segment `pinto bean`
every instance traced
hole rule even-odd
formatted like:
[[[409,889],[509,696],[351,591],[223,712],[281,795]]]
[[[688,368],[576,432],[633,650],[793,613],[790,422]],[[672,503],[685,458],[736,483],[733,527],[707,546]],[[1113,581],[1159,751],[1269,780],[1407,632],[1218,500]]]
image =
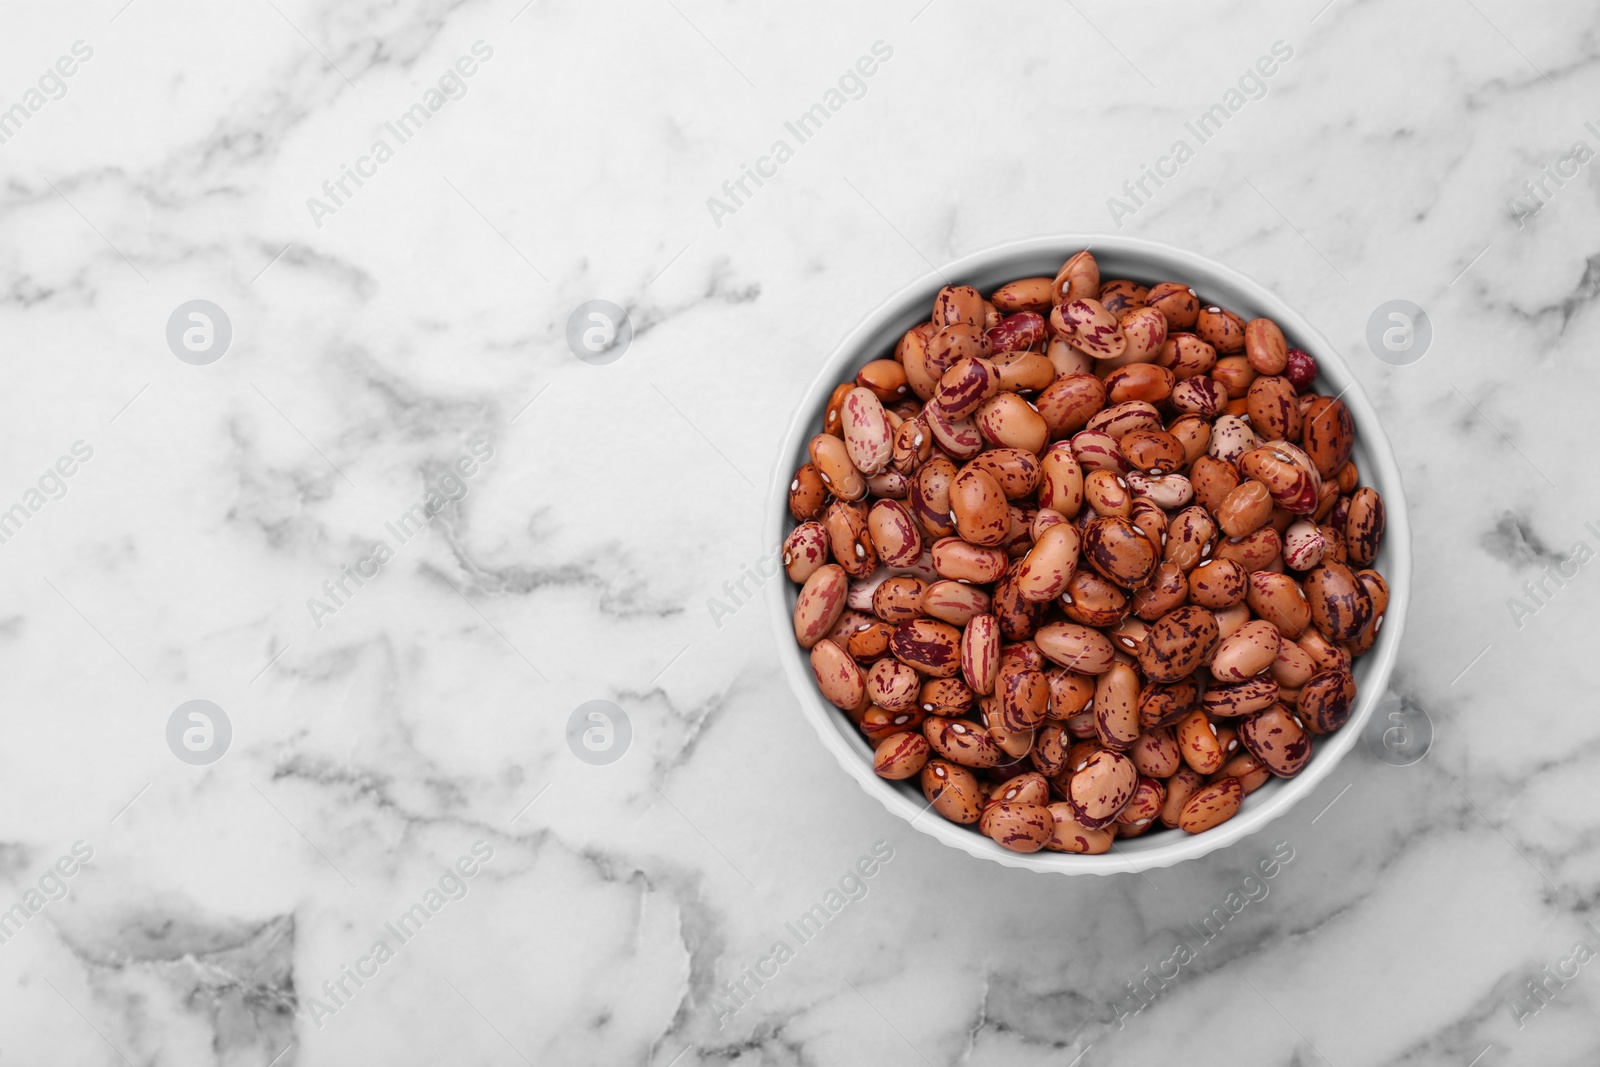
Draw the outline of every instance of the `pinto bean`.
[[[823,639],[811,648],[810,657],[812,669],[820,690],[827,699],[841,709],[848,711],[860,706],[865,698],[865,678],[859,666],[847,652],[831,640]]]
[[[1187,833],[1194,834],[1213,828],[1237,814],[1243,800],[1243,788],[1238,780],[1230,777],[1221,779],[1196,791],[1184,804],[1179,813],[1177,822],[1178,828]]]
[[[1220,637],[1215,617],[1203,608],[1186,604],[1158,619],[1151,627],[1143,649],[1139,655],[1139,664],[1146,678],[1157,683],[1175,682],[1191,674],[1209,660],[1217,648]]]
[[[921,770],[920,779],[924,796],[935,811],[948,820],[961,824],[978,823],[983,810],[983,791],[976,777],[965,766],[942,759],[929,759]]]
[[[1261,761],[1272,774],[1278,777],[1291,777],[1299,773],[1311,757],[1310,735],[1291,712],[1279,704],[1241,721],[1238,727],[1240,740],[1252,755]]]
[[[919,733],[902,732],[889,735],[878,743],[874,756],[874,771],[881,777],[892,780],[903,780],[919,774],[927,763],[931,748],[925,737]]]

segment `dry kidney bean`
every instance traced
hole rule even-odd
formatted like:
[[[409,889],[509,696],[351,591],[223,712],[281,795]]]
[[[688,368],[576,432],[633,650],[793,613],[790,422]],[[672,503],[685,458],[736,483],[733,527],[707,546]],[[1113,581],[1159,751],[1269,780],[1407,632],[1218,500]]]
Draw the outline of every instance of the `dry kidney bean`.
[[[893,780],[906,779],[918,774],[927,762],[931,748],[925,737],[918,733],[902,732],[889,735],[878,744],[874,757],[874,770],[879,776]]]
[[[1230,777],[1221,779],[1196,791],[1183,805],[1178,814],[1178,828],[1192,834],[1203,832],[1233,817],[1237,812],[1243,800],[1243,788],[1238,780]]]
[[[1107,852],[1115,839],[1170,827],[1198,833],[1225,820],[1269,777],[1297,774],[1312,754],[1312,738],[1344,726],[1355,705],[1352,659],[1374,646],[1390,598],[1378,570],[1385,524],[1383,501],[1350,461],[1356,426],[1343,401],[1315,393],[1316,362],[1267,318],[1244,319],[1177,281],[1102,280],[1093,253],[1080,252],[1053,277],[1018,278],[988,294],[961,284],[940,290],[927,318],[833,389],[787,496],[794,525],[783,545],[784,572],[800,586],[793,613],[796,642],[808,650],[819,688],[873,743],[876,772],[893,780],[919,779],[932,809],[1020,851]]]
[[[924,795],[936,812],[952,822],[970,824],[978,822],[983,811],[983,791],[976,777],[966,767],[940,759],[931,759],[922,767],[921,780]]]

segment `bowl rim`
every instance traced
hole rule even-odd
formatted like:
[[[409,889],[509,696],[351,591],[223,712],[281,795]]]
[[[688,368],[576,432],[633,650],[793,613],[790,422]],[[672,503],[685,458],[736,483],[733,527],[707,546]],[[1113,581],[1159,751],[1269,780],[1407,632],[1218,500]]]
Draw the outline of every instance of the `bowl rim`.
[[[1222,304],[1251,304],[1316,355],[1320,384],[1334,386],[1350,408],[1365,461],[1363,483],[1381,488],[1386,510],[1385,556],[1390,599],[1378,640],[1360,662],[1364,669],[1355,710],[1343,728],[1318,740],[1316,757],[1294,778],[1273,780],[1274,790],[1219,826],[1198,835],[1160,835],[1161,844],[1137,847],[1146,838],[1131,838],[1099,856],[1054,852],[1019,853],[1007,850],[969,827],[944,821],[894,783],[881,779],[837,726],[838,710],[822,697],[810,672],[809,658],[793,639],[792,606],[797,590],[785,575],[780,591],[765,598],[790,687],[823,744],[866,792],[918,831],[978,858],[1042,873],[1102,875],[1136,873],[1200,857],[1250,836],[1286,813],[1330,775],[1355,744],[1386,689],[1397,658],[1408,607],[1412,566],[1410,525],[1401,472],[1378,415],[1352,371],[1333,344],[1295,307],[1247,274],[1195,252],[1133,236],[1068,233],[1013,240],[974,252],[922,275],[898,289],[861,318],[823,362],[792,413],[775,467],[765,524],[765,544],[780,549],[787,534],[790,464],[820,423],[820,407],[846,367],[858,366],[879,353],[867,350],[875,337],[919,304],[929,306],[940,287],[997,271],[1008,262],[1059,256],[1058,264],[1083,249],[1101,250],[1113,259],[1138,259],[1173,279],[1206,277],[1188,284],[1228,290]]]

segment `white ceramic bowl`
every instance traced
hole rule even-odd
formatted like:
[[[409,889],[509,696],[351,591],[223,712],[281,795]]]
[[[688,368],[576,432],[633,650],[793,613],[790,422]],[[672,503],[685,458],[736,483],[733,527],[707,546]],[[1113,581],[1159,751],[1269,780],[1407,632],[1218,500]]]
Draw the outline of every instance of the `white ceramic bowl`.
[[[1380,491],[1387,508],[1387,531],[1375,566],[1390,584],[1390,601],[1378,642],[1355,666],[1358,703],[1345,727],[1314,742],[1314,755],[1302,773],[1291,779],[1274,779],[1247,797],[1235,818],[1197,836],[1168,830],[1119,841],[1109,854],[1083,855],[1043,851],[1026,855],[1004,849],[972,827],[954,824],[928,810],[917,779],[895,783],[876,776],[872,768],[873,748],[846,716],[822,697],[811,673],[808,655],[794,641],[791,617],[798,587],[784,580],[782,594],[768,598],[781,658],[802,711],[843,768],[888,809],[924,833],[972,855],[1014,867],[1067,874],[1108,874],[1166,866],[1203,855],[1258,831],[1314,790],[1357,742],[1387,684],[1402,636],[1411,579],[1410,531],[1401,477],[1388,441],[1365,394],[1331,343],[1294,309],[1246,275],[1190,252],[1131,237],[1062,235],[1013,242],[963,258],[895,293],[851,331],[824,364],[799,404],[785,439],[769,501],[764,542],[779,546],[794,524],[786,503],[792,472],[807,461],[806,443],[820,428],[831,389],[871,359],[890,357],[901,334],[929,316],[935,294],[945,284],[971,284],[986,293],[1012,279],[1055,274],[1070,254],[1091,247],[1104,279],[1128,278],[1147,284],[1174,279],[1191,285],[1205,303],[1217,303],[1248,318],[1265,315],[1277,322],[1292,345],[1306,349],[1319,361],[1318,392],[1343,396],[1358,430],[1354,457],[1364,482]]]

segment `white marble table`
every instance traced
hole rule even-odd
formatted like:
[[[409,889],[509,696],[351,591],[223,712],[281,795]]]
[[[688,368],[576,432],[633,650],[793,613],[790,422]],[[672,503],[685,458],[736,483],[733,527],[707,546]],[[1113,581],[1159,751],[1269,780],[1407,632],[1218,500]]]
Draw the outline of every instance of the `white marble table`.
[[[1600,726],[1592,707],[1600,506],[1592,471],[1597,370],[1599,21],[1588,4],[1264,2],[1155,11],[1105,3],[737,5],[709,0],[349,5],[287,0],[13,3],[0,48],[0,340],[9,386],[0,396],[0,723],[0,1064],[1141,1064],[1589,1064],[1599,1059]],[[930,265],[1020,235],[1120,230],[1211,253],[1296,302],[1338,344],[1383,412],[1408,480],[1420,565],[1396,691],[1436,732],[1426,759],[1396,768],[1359,749],[1305,806],[1244,844],[1147,876],[1052,879],[978,863],[908,829],[850,783],[797,715],[765,617],[761,511],[795,393],[850,324]],[[1394,367],[1368,350],[1367,318],[1391,298],[1425,307],[1435,334],[1422,360]],[[627,307],[633,342],[615,362],[580,361],[566,343],[570,314],[591,299]],[[619,706],[607,765],[568,741],[568,719],[589,700]],[[790,928],[843,885],[826,925]]]

